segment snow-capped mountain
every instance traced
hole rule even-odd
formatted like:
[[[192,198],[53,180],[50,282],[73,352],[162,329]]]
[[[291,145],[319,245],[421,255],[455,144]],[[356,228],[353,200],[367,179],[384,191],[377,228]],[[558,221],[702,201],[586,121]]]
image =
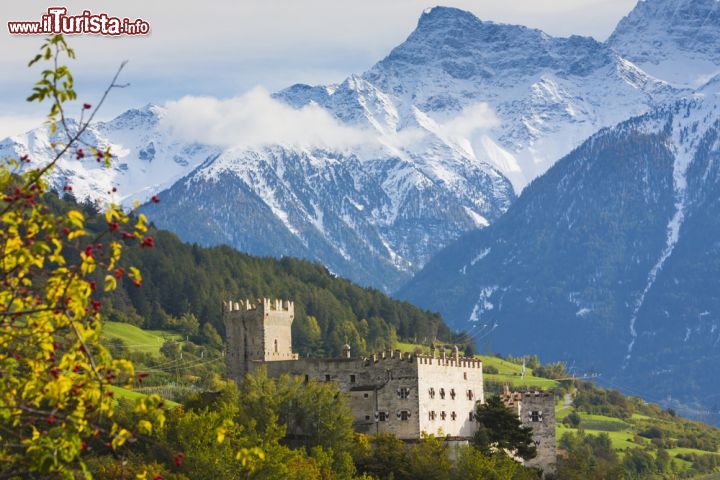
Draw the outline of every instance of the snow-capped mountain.
[[[79,199],[97,201],[111,201],[129,206],[135,201],[145,202],[154,194],[168,187],[191,171],[210,156],[218,154],[220,150],[215,147],[179,141],[171,136],[159,125],[165,113],[162,107],[148,105],[143,108],[130,110],[111,121],[91,125],[81,138],[85,144],[104,148],[109,147],[113,156],[112,167],[108,169],[91,159],[78,159],[75,155],[67,154],[60,161],[52,176],[52,182],[55,189],[62,191],[65,185],[72,186],[74,195]],[[32,162],[30,166],[42,165],[54,157],[55,150],[51,144],[65,141],[59,132],[52,136],[47,126],[30,131],[24,135],[13,136],[0,142],[0,157],[18,157],[27,154]],[[76,122],[69,118],[68,126],[72,131],[77,127]],[[113,187],[117,189],[117,193],[112,193]]]
[[[596,369],[604,374],[602,381],[656,401],[672,398],[687,403],[702,402],[720,393],[716,376],[708,373],[720,358],[717,347],[720,343],[720,216],[720,83],[717,78],[699,93],[594,135],[526,189],[509,211],[489,228],[468,234],[437,255],[401,292],[401,296],[440,313],[456,328],[469,329],[480,343],[492,342],[493,351],[520,353],[534,352],[545,358],[565,360],[581,369]]]
[[[698,87],[720,72],[720,5],[717,0],[640,0],[634,10],[621,21],[607,43],[622,56],[633,62],[649,74],[679,86]]]
[[[182,238],[208,245],[226,243],[253,254],[294,255],[321,261],[335,273],[391,291],[425,265],[437,251],[464,233],[490,224],[502,215],[525,185],[599,129],[644,112],[677,96],[678,91],[638,69],[604,44],[585,37],[553,38],[538,30],[481,21],[470,13],[451,8],[437,7],[425,11],[409,38],[363,75],[353,75],[339,85],[319,86],[295,85],[274,95],[275,100],[295,109],[321,109],[340,125],[361,132],[368,142],[340,148],[285,141],[239,146],[213,146],[169,133],[174,117],[158,106],[129,112],[110,122],[99,124],[89,133],[92,143],[110,144],[119,157],[110,172],[68,159],[56,171],[56,184],[72,183],[77,197],[102,198],[115,184],[125,204],[161,191],[165,201],[145,208],[157,225],[177,232]],[[46,132],[40,130],[4,141],[0,148],[5,152],[30,153],[33,160],[42,161],[51,153]],[[196,130],[210,129],[209,125],[198,124]]]
[[[588,37],[554,38],[539,30],[484,21],[467,12],[453,8],[435,7],[423,13],[414,32],[385,58],[360,77],[352,77],[335,89],[297,85],[277,95],[297,107],[315,101],[345,121],[368,123],[384,133],[418,127],[432,130],[434,125],[454,124],[443,140],[456,143],[472,157],[492,165],[511,180],[517,192],[599,128],[612,125],[667,101],[678,93],[666,84],[649,76],[602,44]],[[495,126],[477,131],[472,127],[483,123],[482,114],[472,109],[486,103],[499,119]]]

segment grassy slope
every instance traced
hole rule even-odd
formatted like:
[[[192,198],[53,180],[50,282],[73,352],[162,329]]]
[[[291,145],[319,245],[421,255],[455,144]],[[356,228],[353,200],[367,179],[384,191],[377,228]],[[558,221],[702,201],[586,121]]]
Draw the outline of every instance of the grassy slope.
[[[114,398],[119,398],[126,399],[132,401],[146,396],[145,394],[137,392],[120,387],[115,386],[111,386],[112,391],[114,392],[115,396]],[[182,406],[178,403],[170,400],[162,399],[168,408],[172,408]]]
[[[581,418],[581,427],[586,434],[595,435],[607,434],[615,450],[621,455],[628,449],[645,447],[652,443],[648,439],[636,436],[637,432],[641,430],[640,426],[633,422],[643,421],[643,428],[646,428],[648,424],[661,423],[665,420],[656,419],[643,415],[635,414],[627,421],[612,417],[578,412]],[[680,471],[691,467],[691,463],[681,459],[677,459],[675,455],[692,453],[700,455],[713,453],[691,448],[678,447],[667,450]],[[562,424],[559,418],[556,433],[558,442],[564,433],[577,433],[577,429],[570,428]],[[561,412],[556,408],[557,416],[563,418],[572,410],[566,409]],[[720,475],[697,477],[707,480],[720,480]]]
[[[114,322],[104,322],[102,333],[103,338],[109,339],[118,338],[125,342],[130,350],[158,355],[160,354],[160,347],[168,340],[174,340],[178,341],[182,340],[182,336],[178,334],[164,331],[144,330],[130,324]]]
[[[159,356],[161,347],[166,340],[182,340],[182,336],[178,334],[164,331],[144,330],[131,324],[115,322],[106,322],[103,324],[102,339],[120,339],[127,345],[130,350],[139,352],[148,353]],[[145,396],[145,394],[137,392],[120,387],[113,386],[111,387],[117,398],[127,399],[133,401],[138,398]],[[166,398],[165,402],[168,407],[176,407],[181,405]]]

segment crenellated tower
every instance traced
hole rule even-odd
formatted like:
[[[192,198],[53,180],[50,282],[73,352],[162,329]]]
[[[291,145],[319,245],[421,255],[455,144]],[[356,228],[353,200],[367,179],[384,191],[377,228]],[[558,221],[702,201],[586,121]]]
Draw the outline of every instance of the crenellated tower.
[[[265,362],[297,360],[297,355],[292,353],[292,343],[291,326],[294,319],[294,305],[292,301],[262,298],[253,303],[249,300],[223,302],[223,321],[225,326],[227,343],[226,362],[228,376],[237,381],[252,369],[254,362]]]

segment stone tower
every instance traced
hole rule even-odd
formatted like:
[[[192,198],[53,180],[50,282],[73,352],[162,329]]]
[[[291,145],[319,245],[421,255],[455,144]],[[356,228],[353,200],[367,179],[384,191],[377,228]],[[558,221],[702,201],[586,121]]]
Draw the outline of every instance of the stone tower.
[[[264,298],[252,303],[248,300],[242,300],[238,302],[223,302],[223,321],[225,326],[227,342],[226,363],[228,377],[238,381],[256,365],[266,362],[296,360],[298,355],[292,353],[292,345],[291,326],[294,319],[294,303],[290,301]]]
[[[503,393],[500,398],[510,410],[516,413],[524,426],[532,429],[532,437],[537,450],[537,457],[524,462],[525,466],[541,468],[546,475],[555,473],[557,460],[555,427],[556,427],[554,395],[550,392],[538,391],[512,392],[506,384]]]

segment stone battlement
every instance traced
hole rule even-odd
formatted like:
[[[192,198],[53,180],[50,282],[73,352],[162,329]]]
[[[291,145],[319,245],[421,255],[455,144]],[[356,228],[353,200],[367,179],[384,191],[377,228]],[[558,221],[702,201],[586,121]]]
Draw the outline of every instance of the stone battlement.
[[[500,396],[500,398],[508,407],[524,400],[545,398],[552,397],[554,402],[554,394],[550,392],[536,390],[514,391],[510,391],[509,387],[506,383],[504,386],[503,392]]]
[[[294,314],[294,301],[275,299],[262,298],[264,299],[259,299],[254,302],[248,299],[236,302],[230,301],[223,301],[223,312],[244,311],[258,311],[258,310],[266,312],[275,311],[284,311]]]
[[[402,352],[399,350],[387,350],[362,358],[364,365],[369,366],[381,362],[398,361],[414,362],[420,365],[454,366],[462,368],[482,368],[482,362],[480,359],[460,357],[456,355],[448,357],[436,357],[431,355],[417,354],[409,352]]]

